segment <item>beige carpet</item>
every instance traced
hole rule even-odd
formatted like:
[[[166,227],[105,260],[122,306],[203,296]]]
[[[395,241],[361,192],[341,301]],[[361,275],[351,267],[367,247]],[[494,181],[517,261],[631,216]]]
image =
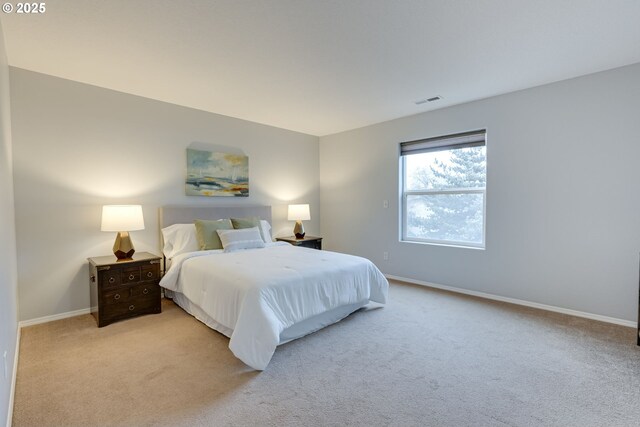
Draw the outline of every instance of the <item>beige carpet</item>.
[[[390,290],[390,303],[384,308],[361,311],[326,329],[278,348],[266,372],[251,371],[228,351],[228,339],[201,324],[167,300],[161,314],[133,319],[98,329],[92,317],[87,315],[23,329],[14,412],[14,426],[310,426],[333,425],[374,426],[636,426],[640,425],[640,349],[635,344],[635,330],[626,328],[394,282]]]

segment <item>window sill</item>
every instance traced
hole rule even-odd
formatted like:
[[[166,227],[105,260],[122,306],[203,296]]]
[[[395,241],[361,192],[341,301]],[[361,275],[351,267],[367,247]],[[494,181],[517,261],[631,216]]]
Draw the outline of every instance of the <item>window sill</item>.
[[[486,248],[486,246],[475,246],[463,243],[447,242],[424,241],[408,240],[400,239],[400,243],[414,244],[421,245],[435,246],[455,248],[465,249],[480,250],[484,251]]]

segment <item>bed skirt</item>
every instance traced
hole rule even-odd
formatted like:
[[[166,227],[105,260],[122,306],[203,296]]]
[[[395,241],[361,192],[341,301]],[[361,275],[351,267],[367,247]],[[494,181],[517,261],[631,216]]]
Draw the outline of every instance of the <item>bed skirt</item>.
[[[289,327],[281,332],[278,346],[286,343],[317,331],[331,324],[336,323],[345,318],[352,313],[366,306],[370,300],[365,300],[358,303],[342,306],[304,320]],[[179,306],[188,313],[209,327],[230,338],[233,333],[233,329],[219,323],[209,316],[199,307],[193,303],[181,293],[164,289],[165,297],[171,299]]]

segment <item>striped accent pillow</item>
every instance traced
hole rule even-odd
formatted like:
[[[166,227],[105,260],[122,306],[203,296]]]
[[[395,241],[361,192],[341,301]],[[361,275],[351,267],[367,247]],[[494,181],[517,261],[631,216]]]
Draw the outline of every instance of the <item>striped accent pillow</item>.
[[[265,248],[265,243],[262,238],[258,227],[253,227],[251,228],[228,230],[224,230],[220,229],[216,230],[219,236],[225,252],[231,252],[245,249],[260,248]]]

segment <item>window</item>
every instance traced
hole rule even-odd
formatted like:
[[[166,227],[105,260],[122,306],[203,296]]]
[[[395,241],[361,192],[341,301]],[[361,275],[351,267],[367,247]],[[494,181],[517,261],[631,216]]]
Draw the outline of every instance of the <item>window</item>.
[[[402,179],[401,228],[403,241],[446,244],[484,248],[485,224],[486,168],[486,130],[482,130],[420,140],[400,143],[400,158]]]

